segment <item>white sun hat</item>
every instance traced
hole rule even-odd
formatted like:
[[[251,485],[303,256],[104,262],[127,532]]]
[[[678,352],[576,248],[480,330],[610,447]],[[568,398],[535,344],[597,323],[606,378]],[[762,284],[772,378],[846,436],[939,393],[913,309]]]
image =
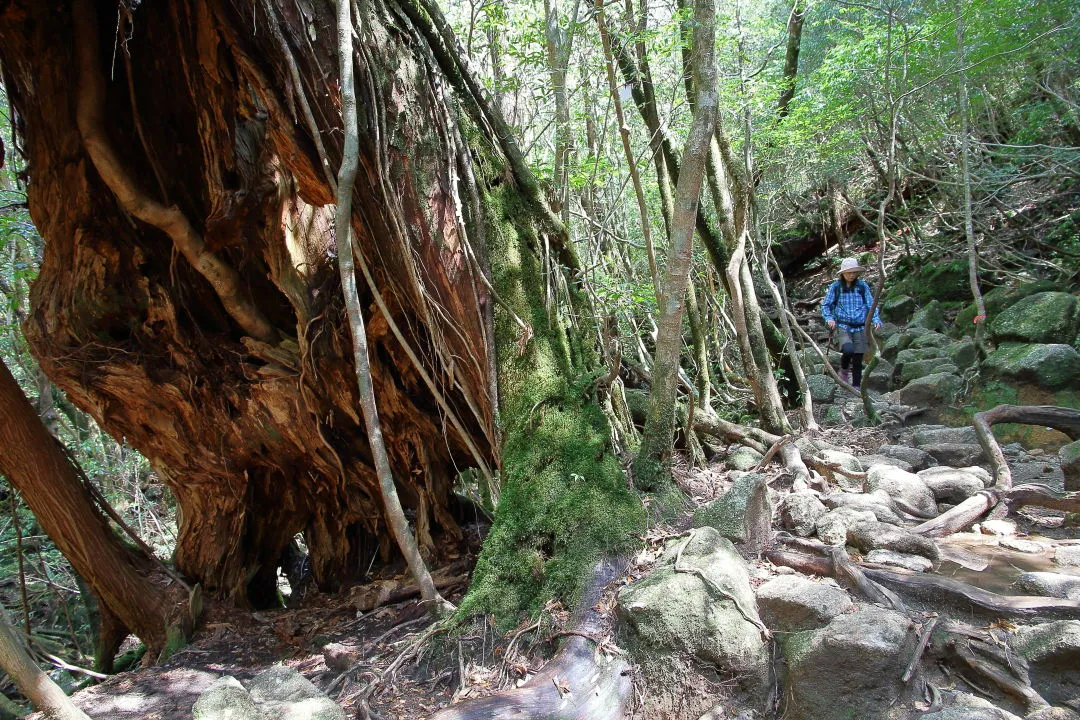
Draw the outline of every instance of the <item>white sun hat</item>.
[[[868,269],[860,265],[856,258],[844,258],[841,264],[839,271],[839,274],[850,271],[860,272],[864,272]]]

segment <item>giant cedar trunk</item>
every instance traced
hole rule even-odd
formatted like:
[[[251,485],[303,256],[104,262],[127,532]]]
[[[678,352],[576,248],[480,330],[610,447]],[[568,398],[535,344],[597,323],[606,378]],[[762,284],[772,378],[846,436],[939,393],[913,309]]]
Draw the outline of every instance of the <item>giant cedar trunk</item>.
[[[391,553],[370,453],[359,412],[348,331],[334,257],[333,196],[319,149],[336,169],[342,146],[334,39],[334,9],[332,1],[192,0],[139,4],[130,16],[114,2],[91,2],[97,20],[76,25],[70,4],[19,0],[0,8],[0,61],[29,167],[29,205],[47,248],[24,331],[48,376],[109,432],[141,450],[174,492],[180,509],[176,565],[213,594],[260,605],[273,602],[277,560],[295,533],[305,533],[316,581],[326,589],[362,571],[373,552]],[[497,466],[488,298],[466,253],[464,229],[478,222],[461,177],[462,166],[473,164],[430,42],[397,3],[372,1],[357,58],[362,138],[353,217],[360,248],[394,319],[443,396],[442,407],[410,361],[362,279],[359,287],[368,325],[375,390],[399,492],[426,555],[460,534],[449,508],[454,473],[481,462]],[[214,288],[162,230],[127,214],[86,151],[77,116],[78,71],[102,74],[103,134],[143,197],[180,210],[206,244],[202,252],[235,271],[240,295],[273,325],[264,342],[247,335]],[[79,67],[78,32],[96,39],[95,67]]]

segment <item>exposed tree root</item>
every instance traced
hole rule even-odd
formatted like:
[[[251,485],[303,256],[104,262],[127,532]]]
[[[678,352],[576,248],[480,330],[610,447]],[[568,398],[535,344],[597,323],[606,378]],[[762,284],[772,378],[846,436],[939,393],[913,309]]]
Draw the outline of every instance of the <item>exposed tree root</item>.
[[[1007,596],[991,592],[957,580],[940,576],[901,570],[887,570],[863,566],[863,570],[867,577],[898,591],[937,601],[943,600],[966,610],[979,608],[992,614],[1007,616],[1050,616],[1068,618],[1080,618],[1080,601],[1034,596]]]
[[[995,488],[999,490],[1009,490],[1012,486],[1012,475],[1001,449],[993,435],[991,428],[995,423],[1014,423],[1038,425],[1051,427],[1064,433],[1072,440],[1080,439],[1080,410],[1051,406],[1028,406],[1000,405],[992,409],[974,414],[973,423],[980,444],[991,462],[995,481]]]
[[[462,702],[444,709],[432,716],[432,720],[515,720],[534,717],[558,720],[615,720],[623,717],[631,688],[629,666],[621,653],[607,654],[591,638],[601,637],[604,633],[603,618],[594,608],[605,586],[618,576],[622,566],[613,561],[602,561],[595,570],[593,579],[582,600],[580,618],[553,660],[521,687],[507,690],[491,696]]]

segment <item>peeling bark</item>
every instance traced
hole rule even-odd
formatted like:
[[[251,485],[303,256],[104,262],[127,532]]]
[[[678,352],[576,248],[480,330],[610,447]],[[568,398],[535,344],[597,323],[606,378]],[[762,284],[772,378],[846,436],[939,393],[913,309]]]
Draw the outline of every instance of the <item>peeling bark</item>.
[[[73,3],[8,2],[0,13],[0,64],[12,104],[25,122],[31,215],[46,241],[42,270],[33,287],[25,333],[46,374],[110,433],[143,451],[177,498],[180,534],[175,562],[210,594],[260,606],[276,603],[275,570],[280,554],[298,532],[305,536],[318,586],[329,590],[364,571],[387,533],[372,456],[360,414],[347,323],[335,268],[334,197],[315,147],[321,144],[334,164],[341,158],[340,95],[329,27],[334,28],[334,5],[327,0],[309,3],[200,0],[138,5],[125,48],[132,62],[112,64],[113,25],[103,21],[81,53],[74,33],[93,33],[72,14]],[[460,206],[451,165],[461,150],[453,143],[455,118],[432,49],[395,2],[373,2],[373,23],[357,65],[362,132],[353,216],[358,245],[394,319],[462,426],[453,427],[365,288],[359,290],[370,341],[371,372],[398,490],[426,557],[461,537],[448,502],[456,472],[476,465],[475,450],[497,467],[490,345],[484,330],[489,296],[468,259],[458,217],[482,222]],[[87,137],[110,149],[130,180],[161,172],[171,208],[149,196],[156,182],[126,194]],[[80,124],[80,86],[69,77],[74,66],[100,77],[100,120]],[[234,297],[251,299],[248,320],[204,269],[208,256],[233,269]],[[204,247],[188,253],[170,222],[182,216]],[[103,17],[117,10],[110,3],[85,1]],[[312,134],[301,117],[305,101],[319,129]]]

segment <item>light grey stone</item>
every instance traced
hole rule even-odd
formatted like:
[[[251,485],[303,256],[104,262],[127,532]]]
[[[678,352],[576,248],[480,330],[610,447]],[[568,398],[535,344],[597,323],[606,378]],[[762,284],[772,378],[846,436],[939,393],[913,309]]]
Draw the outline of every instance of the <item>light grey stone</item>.
[[[1013,649],[1029,663],[1029,671],[1032,687],[1052,705],[1076,705],[1080,699],[1080,620],[1063,620],[1018,628],[1011,636],[1009,642]]]
[[[917,447],[933,444],[949,443],[970,444],[978,444],[978,438],[974,428],[970,426],[953,427],[940,425],[927,425],[918,427],[914,430],[913,441]]]
[[[984,534],[1003,536],[1011,536],[1015,535],[1017,530],[1015,522],[1005,519],[990,519],[981,523],[980,527],[980,531]]]
[[[750,691],[761,692],[768,674],[769,654],[757,626],[743,616],[743,611],[758,620],[756,599],[750,585],[746,564],[732,543],[713,529],[707,527],[696,530],[682,552],[681,565],[699,569],[728,596],[721,595],[695,573],[674,571],[677,550],[685,541],[680,539],[672,541],[652,572],[620,590],[618,596],[618,613],[629,633],[640,642],[660,652],[684,653],[715,667],[724,677],[739,678]]]
[[[875,465],[889,465],[910,472],[915,468],[907,461],[891,456],[879,454],[862,456],[861,461],[868,467]]]
[[[904,687],[900,679],[915,643],[911,623],[907,617],[893,611],[871,606],[855,612],[837,615],[822,629],[791,633],[780,638],[781,648],[788,665],[787,683],[788,713],[784,716],[792,720],[863,720],[886,717],[888,709],[899,697]]]
[[[1080,715],[1070,709],[1062,707],[1046,707],[1035,711],[1027,715],[1023,720],[1080,720]]]
[[[828,403],[833,401],[837,391],[837,383],[832,377],[824,374],[814,374],[806,376],[806,383],[812,399],[814,403]]]
[[[849,526],[859,522],[876,521],[876,517],[873,512],[842,507],[829,511],[818,519],[816,527],[816,532],[818,536],[826,545],[846,545]]]
[[[198,697],[193,707],[193,720],[261,720],[261,715],[251,697],[238,680],[230,676],[222,676]]]
[[[975,465],[987,460],[984,450],[979,444],[955,443],[922,444],[921,448],[934,457],[940,464],[958,467]]]
[[[1080,567],[1080,544],[1071,544],[1067,545],[1060,545],[1055,548],[1054,561],[1060,565],[1074,567]]]
[[[1074,600],[1080,600],[1080,577],[1058,573],[1046,572],[1026,572],[1020,574],[1017,580],[1017,585],[1026,592],[1030,594]]]
[[[942,466],[922,470],[917,474],[930,489],[939,503],[944,502],[957,504],[970,497],[980,491],[985,489],[986,485],[981,477],[965,469]]]
[[[934,563],[921,555],[896,552],[884,549],[876,549],[868,553],[865,558],[867,562],[902,568],[918,572],[926,572],[932,569]]]
[[[829,508],[836,508],[843,507],[872,512],[878,521],[900,526],[904,521],[891,507],[891,498],[883,491],[878,491],[874,493],[858,493],[842,492],[830,493],[822,498],[822,502]]]
[[[1037,554],[1043,552],[1047,547],[1043,544],[1035,541],[1025,540],[1013,537],[1003,537],[999,542],[1000,547],[1019,552],[1029,554]]]
[[[731,469],[743,471],[748,471],[754,468],[763,458],[763,454],[756,451],[751,448],[743,446],[739,446],[730,453],[725,459],[725,464]]]
[[[344,710],[335,703],[295,669],[284,665],[276,665],[260,673],[252,679],[249,685],[251,696],[266,717],[280,718],[280,720],[346,720]]]
[[[854,605],[847,593],[831,579],[815,581],[799,576],[780,576],[757,588],[758,605],[767,625],[772,629],[788,632],[822,627],[837,615],[854,609]]]
[[[933,493],[923,480],[917,475],[892,466],[880,465],[871,467],[867,470],[866,487],[869,492],[883,490],[891,497],[902,502],[924,517],[937,516],[937,502]]]
[[[847,543],[865,552],[880,549],[891,550],[898,553],[921,555],[936,563],[941,555],[936,544],[932,539],[911,533],[901,528],[881,522],[873,521],[857,523],[848,527]]]
[[[907,445],[884,445],[878,448],[877,453],[886,456],[905,461],[909,466],[909,471],[919,471],[936,465],[936,460],[928,453],[925,450]]]
[[[815,494],[810,492],[798,492],[788,494],[780,504],[780,514],[782,526],[799,536],[806,537],[813,534],[818,519],[827,512],[827,508]]]
[[[1000,708],[992,707],[961,706],[955,706],[938,712],[921,715],[921,720],[1022,720],[1017,716]]]

